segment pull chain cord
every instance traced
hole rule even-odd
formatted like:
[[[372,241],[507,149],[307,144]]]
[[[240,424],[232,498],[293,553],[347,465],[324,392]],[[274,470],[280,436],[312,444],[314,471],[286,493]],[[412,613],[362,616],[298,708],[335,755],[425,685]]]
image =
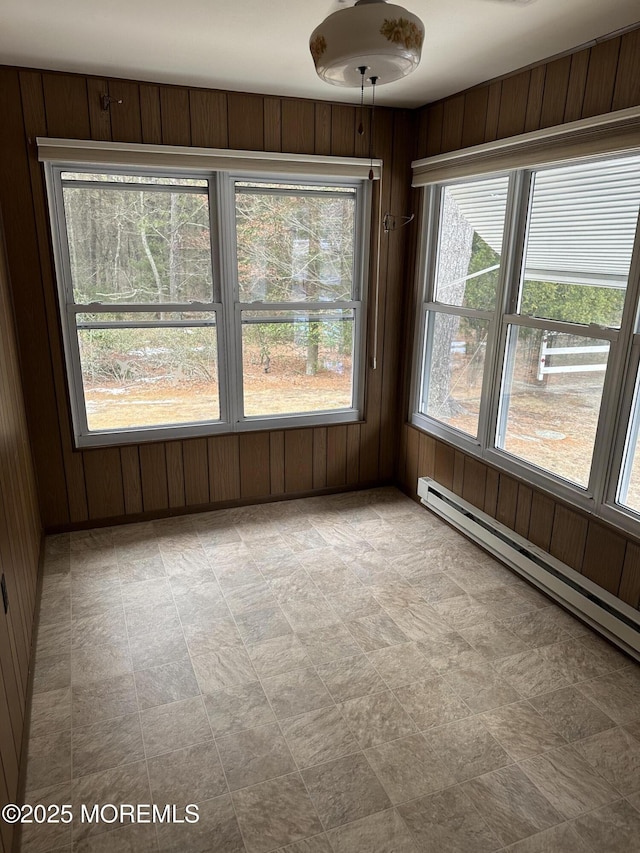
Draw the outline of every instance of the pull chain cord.
[[[360,120],[359,125],[357,131],[361,137],[364,133],[363,115],[364,99],[364,93],[365,75],[367,70],[367,66],[361,66],[357,68],[361,76],[361,86],[360,109]]]
[[[378,76],[373,76],[369,78],[372,86],[372,106],[370,127],[369,150],[370,167],[369,180],[374,180],[373,161],[373,139],[374,133],[375,111],[375,100],[376,84],[378,80]]]
[[[373,343],[372,370],[377,370],[377,357],[379,340],[380,282],[381,250],[382,224],[383,196],[382,189],[382,173],[381,171],[378,191],[379,197],[377,222],[378,226],[376,256],[375,291],[374,318],[374,336]],[[372,87],[372,107],[370,127],[369,150],[370,167],[369,180],[374,181],[373,160],[373,145],[375,110],[375,89],[378,77],[373,75],[370,79]]]

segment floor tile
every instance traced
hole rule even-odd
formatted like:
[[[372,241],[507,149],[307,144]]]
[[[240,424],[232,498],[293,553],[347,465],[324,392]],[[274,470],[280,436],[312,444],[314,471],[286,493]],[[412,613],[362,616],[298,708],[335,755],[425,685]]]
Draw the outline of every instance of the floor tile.
[[[462,699],[440,678],[432,678],[394,690],[395,695],[414,721],[419,729],[423,730],[458,720],[471,715],[471,711]]]
[[[172,593],[169,581],[165,578],[154,579],[128,584],[122,585],[122,598],[125,609],[152,604],[161,604],[171,601],[172,597]]]
[[[450,632],[450,627],[436,612],[433,607],[425,601],[421,600],[394,606],[386,605],[386,610],[409,641],[419,642],[426,641],[441,637]]]
[[[450,786],[455,783],[454,777],[420,734],[415,734],[366,750],[366,757],[393,802],[397,804]]]
[[[35,652],[36,656],[59,655],[71,654],[71,620],[62,623],[47,625],[38,625],[36,632],[36,643]]]
[[[363,755],[359,754],[342,758],[302,771],[302,776],[313,802],[326,829],[330,829],[354,821],[390,807],[391,803],[380,783]]]
[[[27,791],[39,789],[62,783],[71,779],[71,731],[60,731],[29,738],[28,748],[25,786]]]
[[[489,622],[462,628],[460,632],[463,638],[483,656],[488,660],[495,661],[519,653],[528,651],[528,646],[511,631],[499,622]]]
[[[181,806],[191,803],[196,803],[213,798],[227,792],[227,787],[215,744],[208,742],[173,751],[148,759],[149,778],[153,800],[156,804],[173,804]]]
[[[135,682],[139,706],[141,710],[172,702],[190,698],[198,695],[200,692],[192,664],[187,660],[135,672]]]
[[[640,791],[640,742],[621,727],[602,732],[575,744],[576,751],[619,792],[624,795],[630,795]]]
[[[508,845],[562,822],[563,818],[517,766],[509,766],[463,783],[462,788],[497,837],[504,845]]]
[[[556,614],[557,608],[552,606],[541,610],[503,619],[502,623],[525,643],[530,649],[567,641],[571,638],[568,632],[559,624]]]
[[[201,696],[196,697],[147,709],[140,713],[145,755],[149,757],[213,739],[212,732]]]
[[[529,777],[561,814],[568,819],[572,818],[617,799],[620,795],[571,747],[564,747],[528,760],[522,763],[522,768]]]
[[[157,831],[160,849],[169,853],[245,853],[245,847],[238,825],[230,796],[226,794],[198,804],[198,822],[190,824],[171,824],[159,825]]]
[[[484,713],[481,717],[483,724],[516,762],[562,746],[566,743],[565,738],[527,702],[519,702]]]
[[[242,685],[255,681],[257,677],[247,653],[243,648],[229,647],[224,647],[215,652],[192,657],[193,667],[202,693],[211,693],[224,688]]]
[[[124,615],[124,611],[121,607],[94,615],[72,618],[72,647],[75,649],[112,643],[126,642],[127,636]]]
[[[236,813],[248,853],[264,853],[321,833],[323,828],[300,775],[297,773],[234,792],[232,796]]]
[[[417,727],[409,715],[391,691],[387,690],[377,694],[360,697],[346,702],[340,705],[340,709],[344,716],[349,727],[363,749],[405,736],[416,731]]]
[[[399,806],[398,810],[408,827],[420,851],[447,851],[447,853],[491,853],[499,848],[501,844],[464,793],[457,786]]]
[[[584,696],[578,688],[570,687],[531,698],[530,704],[565,738],[569,741],[579,740],[614,726],[613,720],[598,707]]]
[[[334,704],[333,700],[314,668],[294,670],[263,680],[262,684],[269,700],[278,719],[283,719]]]
[[[306,668],[312,664],[305,648],[298,637],[292,634],[286,634],[249,646],[247,649],[249,656],[258,675],[263,678],[279,675],[295,669]]]
[[[234,686],[204,694],[203,698],[204,704],[214,736],[219,736],[272,723],[276,718],[260,683],[252,682],[248,684]]]
[[[322,627],[308,631],[302,630],[298,631],[297,635],[307,652],[312,662],[316,664],[324,663],[334,660],[355,655],[361,653],[362,649],[344,625],[338,624],[327,627]]]
[[[158,603],[152,602],[134,607],[125,610],[125,616],[128,634],[130,638],[143,634],[158,627],[162,623],[178,618],[178,612],[174,602],[171,600]]]
[[[144,748],[139,715],[137,713],[72,729],[72,760],[73,778],[109,769],[125,763],[135,762],[144,758]]]
[[[512,760],[482,724],[480,718],[474,717],[438,727],[424,733],[425,742],[437,755],[446,769],[458,783],[498,769],[512,763]]]
[[[434,603],[433,606],[436,611],[453,630],[458,631],[479,624],[486,624],[495,620],[495,616],[486,606],[482,605],[470,595],[466,594]]]
[[[593,811],[573,821],[572,826],[580,837],[584,845],[595,853],[602,851],[609,853],[638,853],[640,849],[640,813],[626,802],[622,800]]]
[[[556,665],[568,681],[573,683],[595,678],[609,672],[618,666],[605,656],[596,654],[593,649],[588,647],[579,639],[575,639],[541,648],[541,652],[547,660]]]
[[[99,835],[87,838],[75,844],[73,853],[111,853],[116,850],[120,853],[157,853],[158,847],[155,826],[151,824],[135,824],[118,828]]]
[[[72,800],[74,813],[80,813],[81,803],[91,808],[94,804],[117,803],[152,803],[146,762],[140,761],[97,773],[84,776],[74,780],[72,788]],[[73,833],[74,841],[97,835],[115,829],[116,824],[92,823],[73,821]],[[132,823],[126,817],[124,823]]]
[[[204,655],[217,652],[220,647],[235,646],[240,648],[243,646],[242,639],[234,621],[231,617],[219,619],[212,619],[207,616],[203,616],[190,621],[182,621],[182,628],[189,652],[192,656]]]
[[[424,639],[418,643],[418,648],[435,671],[440,674],[457,669],[466,668],[483,663],[483,656],[466,641],[459,633],[448,630],[442,634],[431,639]]]
[[[21,853],[44,853],[44,851],[64,849],[63,845],[72,843],[72,828],[70,824],[54,823],[32,824],[25,823],[21,825],[20,846]],[[68,781],[61,784],[45,787],[27,794],[24,798],[24,803],[34,806],[41,805],[47,808],[52,805],[60,805],[72,803],[71,793],[72,783]]]
[[[71,655],[71,675],[72,685],[112,677],[134,671],[133,668],[128,641],[116,643],[110,643],[98,646],[74,649]]]
[[[246,612],[254,610],[260,610],[271,607],[275,607],[277,603],[271,589],[265,580],[261,579],[252,583],[238,587],[227,592],[225,596],[226,603],[233,615],[239,615]]]
[[[276,637],[292,633],[292,628],[281,609],[278,606],[244,612],[235,616],[237,626],[245,644],[250,645]]]
[[[504,848],[505,853],[585,853],[584,843],[579,837],[571,825],[567,823],[563,823]]]
[[[563,671],[552,662],[547,660],[541,653],[541,649],[534,649],[493,661],[494,668],[504,680],[513,686],[522,696],[529,697],[549,692],[569,685]]]
[[[120,582],[125,585],[142,581],[154,580],[166,577],[167,573],[162,558],[158,555],[135,560],[120,560],[118,566]]]
[[[138,710],[138,705],[134,677],[131,672],[125,675],[74,685],[72,689],[72,721],[74,726],[80,726],[106,719],[123,716]]]
[[[29,737],[33,737],[54,732],[67,730],[71,728],[71,687],[41,693],[37,693],[32,696],[29,729]]]
[[[180,618],[184,622],[191,622],[199,618],[208,617],[212,619],[229,618],[230,612],[219,586],[216,582],[202,584],[189,589],[180,589],[176,583],[180,579],[172,578],[172,593]]]
[[[130,638],[129,644],[134,671],[152,668],[166,663],[188,659],[189,653],[180,622],[176,620],[163,623],[145,634]]]
[[[581,683],[577,687],[582,694],[594,702],[603,711],[616,722],[622,725],[640,719],[640,675],[635,668],[627,668],[593,680]]]
[[[508,682],[501,678],[489,664],[482,664],[448,673],[443,676],[445,681],[465,702],[472,711],[479,712],[493,709],[520,700],[521,696]]]
[[[370,816],[330,831],[328,834],[334,853],[417,853],[417,849],[403,820],[393,808]]]
[[[359,751],[359,745],[341,713],[337,707],[327,707],[283,720],[281,724],[282,731],[297,764],[300,769],[328,761]]]
[[[231,791],[251,786],[264,781],[288,774],[297,769],[285,740],[282,736],[279,726],[273,724],[218,737],[216,742],[229,787]]]
[[[407,642],[408,639],[392,619],[384,613],[380,613],[350,621],[347,626],[353,637],[365,652],[401,643]]]
[[[417,643],[407,643],[367,653],[368,657],[388,686],[394,688],[409,684],[435,676],[435,671],[421,651]]]
[[[373,665],[364,654],[316,666],[318,673],[336,702],[341,702],[357,697],[382,691],[387,687]]]

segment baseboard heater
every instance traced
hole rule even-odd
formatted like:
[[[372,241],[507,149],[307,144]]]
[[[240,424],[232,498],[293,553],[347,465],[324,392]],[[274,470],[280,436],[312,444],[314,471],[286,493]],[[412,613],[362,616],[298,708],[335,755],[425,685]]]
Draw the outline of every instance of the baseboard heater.
[[[464,533],[481,547],[592,627],[631,656],[640,661],[640,613],[545,551],[430,478],[419,478],[418,493],[424,505]]]

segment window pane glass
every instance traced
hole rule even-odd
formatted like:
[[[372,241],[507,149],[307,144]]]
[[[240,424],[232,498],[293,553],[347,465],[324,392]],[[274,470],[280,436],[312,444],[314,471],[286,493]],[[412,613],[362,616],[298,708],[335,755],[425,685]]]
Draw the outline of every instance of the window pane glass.
[[[560,477],[584,487],[588,485],[589,476],[609,349],[608,341],[521,327],[510,326],[507,362],[503,384],[497,446],[510,453]]]
[[[620,327],[640,202],[640,156],[539,171],[534,179],[525,256],[520,312],[527,315],[570,322]]]
[[[634,406],[628,428],[626,453],[623,462],[618,489],[617,502],[640,513],[640,385],[637,380],[636,385]]]
[[[477,436],[487,339],[489,330],[489,321],[432,312],[429,317],[429,348],[426,355],[421,412],[473,436]]]
[[[236,185],[236,216],[238,276],[241,302],[286,302],[352,300],[354,271],[355,191],[325,192],[319,187],[307,187],[309,194],[292,187],[290,191],[250,188]]]
[[[218,383],[217,338],[215,326],[192,328],[144,328],[78,329],[81,366],[89,430],[127,429],[220,420]]]
[[[435,296],[436,301],[454,305],[486,310],[492,310],[494,306],[499,275],[509,177],[500,177],[471,183],[448,186],[442,190]]]
[[[211,302],[213,298],[209,210],[208,195],[204,192],[177,192],[135,191],[99,186],[87,188],[66,185],[63,189],[74,301],[80,304],[95,302],[108,303]]]
[[[249,311],[242,312],[243,376],[244,413],[247,417],[333,411],[352,407],[354,326],[354,312],[350,310],[304,311],[269,312]]]
[[[205,188],[209,185],[206,178],[202,179],[197,178],[138,175],[108,174],[103,174],[79,172],[62,172],[61,177],[63,181],[89,181],[128,184],[152,184],[160,186],[196,186]]]

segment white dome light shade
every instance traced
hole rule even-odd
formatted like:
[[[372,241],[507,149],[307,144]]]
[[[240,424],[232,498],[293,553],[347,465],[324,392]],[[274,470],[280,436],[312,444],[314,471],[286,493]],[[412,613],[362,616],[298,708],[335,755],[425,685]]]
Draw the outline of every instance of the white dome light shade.
[[[328,16],[313,32],[310,39],[310,50],[319,76],[325,81],[334,85],[346,87],[360,87],[362,80],[360,68],[366,67],[365,85],[371,77],[377,78],[376,85],[381,85],[395,81],[411,73],[419,64],[424,35],[424,27],[419,18],[400,6],[387,3],[383,0],[359,0],[354,6],[341,9]]]

